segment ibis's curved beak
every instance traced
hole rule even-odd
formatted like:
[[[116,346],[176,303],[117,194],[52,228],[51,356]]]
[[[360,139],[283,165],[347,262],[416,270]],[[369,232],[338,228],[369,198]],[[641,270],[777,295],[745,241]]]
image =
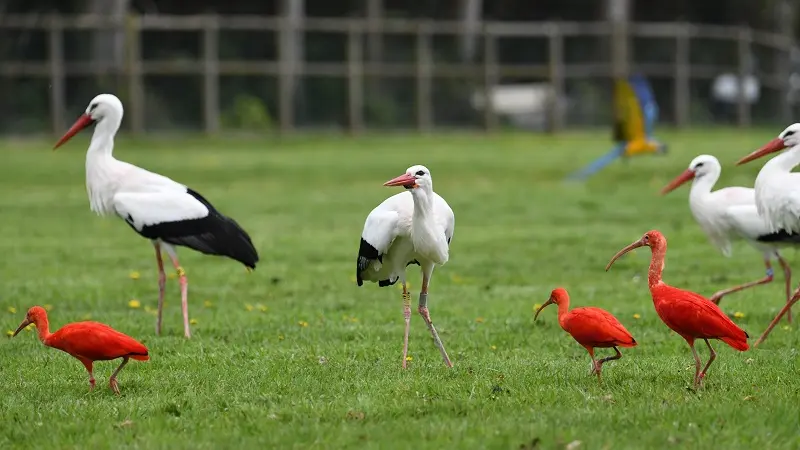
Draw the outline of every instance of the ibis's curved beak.
[[[396,186],[413,187],[417,187],[416,180],[414,176],[407,174],[403,174],[384,183],[384,186]]]
[[[26,318],[20,325],[13,334],[12,337],[14,337],[26,327],[32,323],[31,321]]]
[[[76,121],[72,126],[58,141],[55,145],[53,149],[54,150],[58,148],[65,143],[75,135],[82,130],[87,127],[91,125],[95,122],[88,114],[82,114]]]
[[[620,257],[626,253],[634,249],[641,247],[646,246],[643,239],[641,239],[634,242],[622,249],[614,255],[607,265],[604,271],[608,271],[615,261]]]
[[[663,188],[662,187],[661,194],[664,195],[670,192],[688,181],[692,180],[695,176],[695,172],[691,169],[687,169],[679,175]]]
[[[547,306],[551,304],[553,304],[553,300],[551,296],[546,303],[543,304],[536,310],[534,318],[534,322],[536,320],[541,310],[545,308]]]
[[[786,148],[786,144],[784,143],[783,139],[779,138],[775,138],[769,142],[759,149],[753,152],[739,160],[735,165],[741,165],[759,158],[764,156],[768,154],[776,152]]]

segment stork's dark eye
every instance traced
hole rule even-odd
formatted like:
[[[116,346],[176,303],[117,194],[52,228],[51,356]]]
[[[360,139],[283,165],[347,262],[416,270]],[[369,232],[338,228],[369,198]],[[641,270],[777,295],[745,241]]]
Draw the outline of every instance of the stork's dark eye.
[[[419,176],[424,176],[425,174],[425,172],[421,170],[420,170],[416,172],[416,175]]]
[[[92,103],[94,104],[91,104],[89,110],[91,111],[89,112],[93,112],[96,109],[98,105],[97,103]]]
[[[695,165],[695,169],[702,167],[703,167],[704,163],[702,162],[700,162]]]
[[[794,134],[795,132],[794,130],[790,130],[785,132],[784,137],[788,137]]]

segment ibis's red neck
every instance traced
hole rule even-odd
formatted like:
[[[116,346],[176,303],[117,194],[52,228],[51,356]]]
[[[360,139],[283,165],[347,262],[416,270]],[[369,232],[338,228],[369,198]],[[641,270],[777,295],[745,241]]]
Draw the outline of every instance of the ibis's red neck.
[[[38,336],[41,342],[47,345],[46,339],[51,336],[49,329],[49,322],[47,316],[41,315],[36,318],[34,323],[37,329]]]
[[[569,311],[570,301],[569,296],[565,296],[560,298],[557,304],[558,310],[558,317],[559,323],[562,328],[566,330],[564,327],[564,322]]]
[[[663,241],[654,243],[651,247],[652,255],[648,273],[648,282],[650,289],[662,283],[662,275],[664,267],[666,248],[666,242]]]

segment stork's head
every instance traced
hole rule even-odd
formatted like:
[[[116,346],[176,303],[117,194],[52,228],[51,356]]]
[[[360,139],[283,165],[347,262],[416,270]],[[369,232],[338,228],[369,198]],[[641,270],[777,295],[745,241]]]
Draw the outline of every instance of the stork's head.
[[[786,148],[794,147],[800,144],[800,123],[794,123],[781,132],[778,137],[770,141],[759,149],[740,159],[736,164],[739,165],[755,160],[768,154],[776,152]]]
[[[626,253],[637,248],[647,246],[653,251],[664,249],[666,245],[666,239],[660,231],[656,230],[651,230],[646,233],[638,240],[625,247],[615,254],[607,265],[605,270],[608,271],[609,269],[617,259]]]
[[[36,324],[43,320],[46,321],[47,319],[47,315],[45,309],[39,306],[33,306],[27,312],[25,320],[21,323],[12,336],[13,337],[15,336],[31,323]]]
[[[115,121],[114,130],[118,127],[123,115],[124,110],[121,102],[114,94],[101,94],[94,97],[87,107],[84,114],[79,117],[73,125],[59,140],[55,145],[54,149],[58,148],[83,129],[106,120]]]
[[[710,176],[719,175],[721,171],[721,166],[717,158],[711,155],[699,155],[691,161],[688,168],[674,179],[661,190],[662,195],[670,192],[688,181],[710,175]]]
[[[558,305],[564,302],[569,302],[569,296],[566,290],[561,287],[559,287],[553,290],[552,290],[548,301],[543,304],[537,309],[535,313],[534,320],[536,320],[540,311],[544,309],[547,305],[554,304]]]
[[[415,189],[421,187],[432,189],[432,181],[430,171],[425,166],[419,165],[415,165],[408,168],[405,173],[384,183],[384,186],[402,186],[407,189]]]

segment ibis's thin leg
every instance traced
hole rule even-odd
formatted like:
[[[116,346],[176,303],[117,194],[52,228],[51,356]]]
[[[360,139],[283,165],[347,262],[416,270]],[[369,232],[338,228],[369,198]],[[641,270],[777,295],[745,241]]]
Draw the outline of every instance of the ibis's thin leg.
[[[181,294],[181,303],[184,326],[185,335],[186,339],[191,337],[188,310],[188,280],[184,269],[180,266],[176,251],[170,246],[165,245],[164,247],[170,257],[178,275],[179,279]]]
[[[706,365],[703,369],[698,376],[698,385],[702,384],[702,382],[705,376],[707,371],[712,363],[716,357],[716,353],[712,347],[707,339],[703,339],[708,347],[710,352],[710,357]]]
[[[774,271],[771,265],[769,256],[765,256],[764,261],[766,268],[766,276],[758,280],[742,284],[726,289],[717,292],[710,297],[710,300],[718,305],[722,297],[728,294],[736,292],[752,287],[772,282],[774,277]]]
[[[762,342],[763,342],[772,330],[777,324],[780,320],[784,314],[790,310],[792,305],[797,302],[800,297],[800,287],[794,294],[790,301],[786,303],[779,313],[775,317],[763,333],[753,345],[754,348],[758,346]]]
[[[85,367],[89,375],[90,393],[95,387],[96,381],[93,375],[93,361],[86,359],[82,358],[78,358]]]
[[[402,366],[405,370],[407,366],[408,348],[408,344],[410,328],[411,307],[410,306],[410,294],[407,290],[406,282],[404,278],[401,279],[403,291],[402,297],[403,299],[403,312],[405,324],[403,345]]]
[[[788,304],[791,300],[792,295],[791,274],[791,270],[788,264],[778,252],[774,252],[780,264],[783,269],[785,278],[786,301]],[[788,323],[792,324],[792,318],[791,307],[787,311],[787,319]]]
[[[162,324],[162,315],[165,291],[166,277],[163,264],[160,245],[158,241],[153,241],[158,269],[158,283],[159,287],[158,308],[157,313],[156,334],[160,336]]]
[[[618,348],[616,346],[612,348],[617,352],[614,356],[611,356],[603,358],[598,361],[598,366],[601,367],[604,363],[609,361],[621,359],[622,355]]]
[[[698,386],[699,382],[702,363],[696,350],[695,346],[695,342],[693,338],[687,339],[686,340],[690,347],[692,351],[694,359],[695,359],[696,369],[694,377],[693,385],[695,388]]]
[[[585,347],[590,355],[592,362],[592,369],[589,375],[597,374],[598,382],[601,382],[601,366],[595,358],[594,352],[594,348],[589,346],[585,346]]]
[[[124,357],[122,362],[118,368],[114,371],[109,380],[109,386],[115,394],[119,395],[120,393],[118,386],[117,380],[116,379],[117,375],[129,361],[129,357]]]
[[[444,345],[439,336],[431,320],[427,304],[428,286],[433,267],[431,265],[430,268],[423,268],[423,273],[422,286],[419,298],[419,304],[418,311],[425,321],[437,347],[441,354],[445,364],[449,367],[453,366],[445,349]]]

